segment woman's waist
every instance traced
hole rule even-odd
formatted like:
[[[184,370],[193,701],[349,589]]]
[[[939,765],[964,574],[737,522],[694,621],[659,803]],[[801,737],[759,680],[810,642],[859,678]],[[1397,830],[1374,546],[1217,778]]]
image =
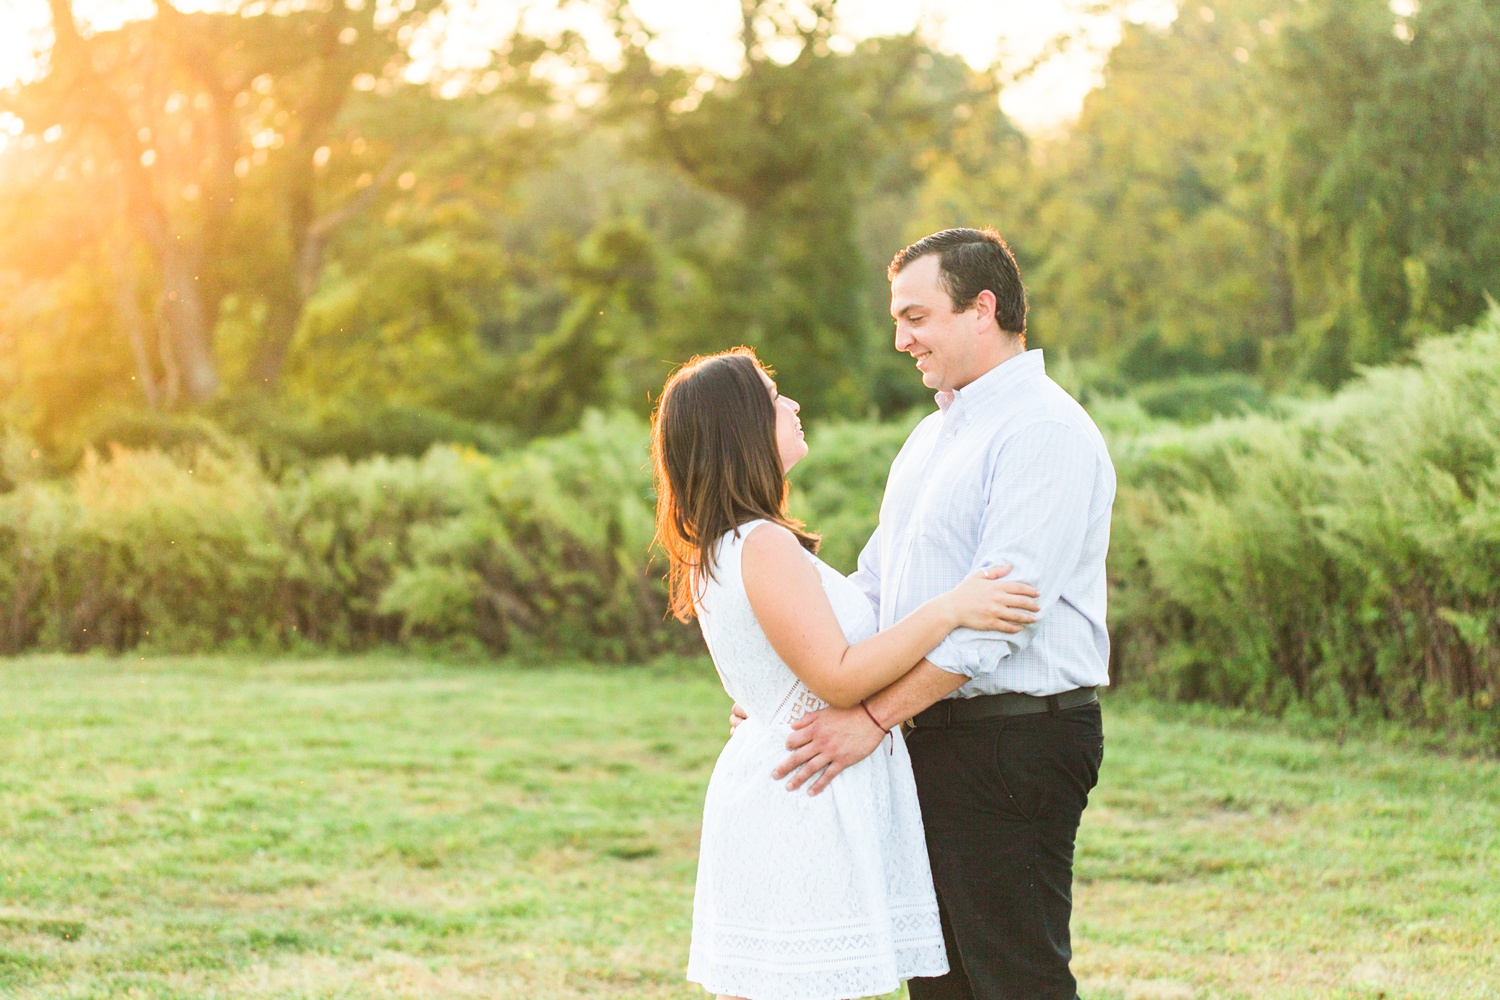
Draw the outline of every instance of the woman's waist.
[[[829,708],[828,704],[811,691],[804,683],[789,674],[786,685],[775,692],[757,696],[737,697],[731,692],[739,708],[750,718],[763,725],[778,727],[783,730],[789,729],[793,722],[807,714]]]
[[[725,748],[725,754],[738,744],[746,755],[754,748],[755,754],[772,754],[777,764],[788,758],[796,751],[787,744],[793,734],[799,731],[790,721],[751,714],[735,727]],[[869,760],[876,757],[887,758],[897,754],[905,757],[905,745],[899,727],[888,735],[879,748],[864,760]]]
[[[731,738],[744,734],[758,739],[775,735],[784,741],[793,731],[790,719],[779,719],[769,714],[762,714],[751,711],[732,729]]]

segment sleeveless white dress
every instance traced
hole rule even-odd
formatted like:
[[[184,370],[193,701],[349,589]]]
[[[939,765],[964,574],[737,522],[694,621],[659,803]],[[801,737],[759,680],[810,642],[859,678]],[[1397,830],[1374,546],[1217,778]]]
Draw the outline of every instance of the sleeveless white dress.
[[[740,575],[743,538],[764,521],[752,521],[725,535],[718,543],[714,579],[707,582],[697,608],[701,629],[725,689],[748,713],[718,757],[706,794],[687,978],[713,992],[759,1000],[840,1000],[886,994],[910,977],[942,975],[948,969],[910,760],[899,730],[869,757],[844,771],[818,797],[790,791],[770,773],[785,757],[791,720],[825,706],[777,656],[753,615]],[[840,574],[810,554],[848,642],[855,643],[876,633],[878,624],[867,598]]]

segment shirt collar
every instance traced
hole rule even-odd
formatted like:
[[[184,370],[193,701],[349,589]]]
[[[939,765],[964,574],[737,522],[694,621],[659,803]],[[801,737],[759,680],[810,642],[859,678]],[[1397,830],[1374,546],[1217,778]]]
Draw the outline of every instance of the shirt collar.
[[[959,390],[944,390],[936,393],[935,398],[940,410],[946,414],[956,401],[964,410],[985,406],[991,401],[1004,395],[1022,382],[1036,375],[1045,373],[1042,349],[1032,349],[1005,361]]]

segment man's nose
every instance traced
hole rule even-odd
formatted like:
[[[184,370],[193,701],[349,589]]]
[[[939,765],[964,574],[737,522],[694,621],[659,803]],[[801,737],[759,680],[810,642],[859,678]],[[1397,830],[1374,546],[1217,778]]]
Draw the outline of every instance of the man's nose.
[[[904,352],[914,343],[914,339],[901,323],[897,323],[895,329],[894,345],[896,350]]]

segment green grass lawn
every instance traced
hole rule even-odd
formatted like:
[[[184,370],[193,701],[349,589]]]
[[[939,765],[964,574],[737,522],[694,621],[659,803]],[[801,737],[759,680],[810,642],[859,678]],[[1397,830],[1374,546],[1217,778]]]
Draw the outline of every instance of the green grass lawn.
[[[701,792],[725,732],[727,702],[706,662],[640,668],[524,670],[373,658],[296,661],[24,658],[0,663],[0,997],[434,997],[455,998],[702,997],[683,979]],[[1206,713],[1112,700],[1106,707],[1106,764],[1079,841],[1074,960],[1086,997],[1500,997],[1500,769],[1495,762],[1442,758],[1385,742],[1310,740],[1268,723],[1225,723]]]

